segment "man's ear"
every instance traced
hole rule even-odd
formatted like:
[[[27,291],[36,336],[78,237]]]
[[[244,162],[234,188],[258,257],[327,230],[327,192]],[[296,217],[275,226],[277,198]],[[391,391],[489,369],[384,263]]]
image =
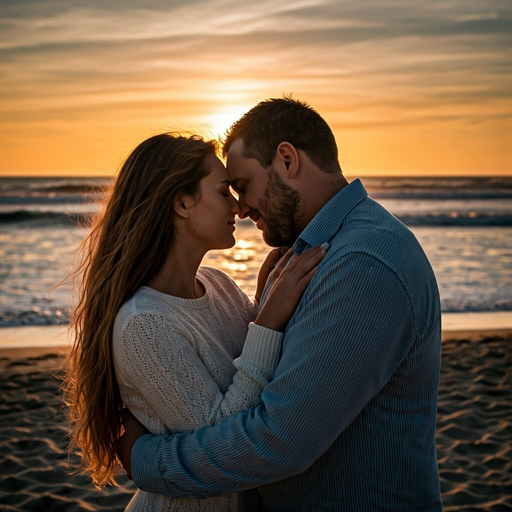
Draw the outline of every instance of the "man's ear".
[[[295,178],[300,166],[299,154],[294,145],[286,141],[280,143],[276,151],[276,156],[274,161],[274,165],[281,169],[289,179]]]
[[[177,197],[174,202],[173,207],[174,210],[177,215],[185,219],[189,217],[189,208],[193,205],[193,201],[191,196],[184,194]]]

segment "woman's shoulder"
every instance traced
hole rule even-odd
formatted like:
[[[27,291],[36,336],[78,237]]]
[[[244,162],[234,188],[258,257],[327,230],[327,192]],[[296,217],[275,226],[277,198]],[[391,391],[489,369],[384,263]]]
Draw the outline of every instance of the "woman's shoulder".
[[[136,319],[141,320],[145,323],[150,323],[156,319],[170,314],[169,308],[165,307],[156,295],[152,295],[145,287],[142,287],[127,301],[120,308],[116,316],[114,330],[123,331],[132,322]]]

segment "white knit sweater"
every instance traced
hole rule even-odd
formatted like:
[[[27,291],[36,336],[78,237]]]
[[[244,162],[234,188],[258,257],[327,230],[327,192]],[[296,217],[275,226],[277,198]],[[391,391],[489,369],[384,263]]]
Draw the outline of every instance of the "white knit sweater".
[[[202,298],[191,300],[171,296],[147,287],[141,287],[129,301],[123,305],[116,317],[113,335],[114,365],[122,399],[131,412],[155,435],[194,431],[200,427],[215,423],[258,402],[263,388],[272,378],[278,362],[282,338],[281,333],[252,324],[246,328],[256,315],[256,309],[249,299],[226,274],[213,268],[201,267],[197,275],[207,291]],[[126,510],[156,512],[237,511],[239,506],[237,493],[203,500],[182,500],[148,493],[138,490]]]

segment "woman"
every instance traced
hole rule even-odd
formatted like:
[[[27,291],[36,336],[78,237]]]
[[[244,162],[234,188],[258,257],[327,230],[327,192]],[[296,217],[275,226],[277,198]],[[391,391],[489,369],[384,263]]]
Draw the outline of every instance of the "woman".
[[[115,443],[121,432],[121,411],[124,404],[154,434],[188,431],[216,422],[257,402],[263,388],[271,379],[277,363],[283,329],[325,253],[321,248],[314,249],[295,259],[283,270],[290,254],[276,267],[276,277],[264,306],[258,315],[254,305],[226,274],[216,269],[200,267],[201,260],[209,250],[234,246],[234,217],[239,212],[237,200],[231,195],[226,170],[216,155],[216,145],[194,136],[187,138],[163,133],[144,141],[132,152],[121,169],[104,212],[84,244],[83,278],[79,303],[72,323],[76,342],[70,355],[66,391],[73,427],[71,444],[82,452],[81,469],[90,473],[98,488],[115,481],[116,456]],[[138,491],[127,510],[238,510],[238,497],[234,494],[206,500],[177,500]],[[268,272],[264,270],[260,276],[257,297],[259,297]]]

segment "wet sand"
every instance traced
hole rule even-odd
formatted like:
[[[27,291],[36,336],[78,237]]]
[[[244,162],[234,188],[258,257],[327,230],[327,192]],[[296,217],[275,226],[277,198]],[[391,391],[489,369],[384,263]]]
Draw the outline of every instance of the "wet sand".
[[[440,387],[437,443],[444,511],[512,511],[512,332],[504,330],[487,336],[481,332],[445,332],[443,346],[443,362]],[[76,458],[69,459],[66,450],[68,432],[63,408],[59,398],[59,369],[63,361],[63,348],[0,349],[0,511],[122,511],[134,492],[134,484],[121,474],[119,478],[120,487],[98,492],[86,477],[69,474],[79,466]]]

